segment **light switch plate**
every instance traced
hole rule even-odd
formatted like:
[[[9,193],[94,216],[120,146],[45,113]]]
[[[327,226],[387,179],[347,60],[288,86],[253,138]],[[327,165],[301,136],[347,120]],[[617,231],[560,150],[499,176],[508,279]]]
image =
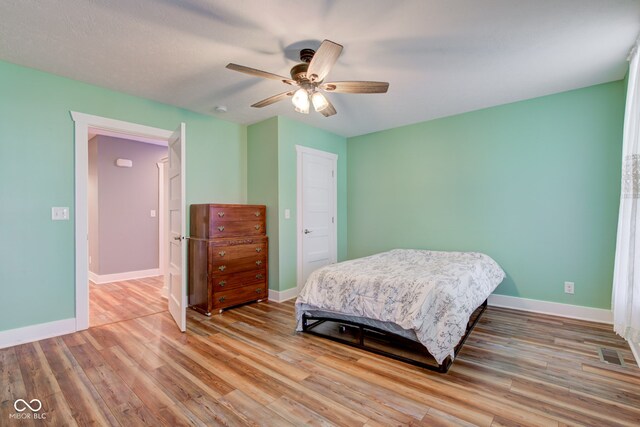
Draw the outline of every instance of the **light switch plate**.
[[[284,218],[286,219],[290,219],[291,216],[290,209],[285,209],[284,212]]]
[[[51,216],[52,220],[69,220],[69,208],[67,207],[52,207],[51,212]]]

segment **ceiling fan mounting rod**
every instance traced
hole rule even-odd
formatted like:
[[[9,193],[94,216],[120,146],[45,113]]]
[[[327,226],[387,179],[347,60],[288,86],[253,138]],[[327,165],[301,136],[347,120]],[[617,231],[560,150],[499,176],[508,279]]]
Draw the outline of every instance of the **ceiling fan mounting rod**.
[[[303,49],[301,49],[300,54],[300,59],[302,62],[309,63],[312,59],[316,52],[315,50],[307,48]]]

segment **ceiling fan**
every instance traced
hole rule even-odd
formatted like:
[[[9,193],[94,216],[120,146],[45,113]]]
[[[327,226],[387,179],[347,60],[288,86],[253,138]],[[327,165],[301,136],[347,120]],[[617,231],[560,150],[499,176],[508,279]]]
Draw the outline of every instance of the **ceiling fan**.
[[[288,85],[300,87],[270,97],[253,104],[252,107],[261,108],[291,97],[296,111],[305,114],[309,113],[310,104],[313,104],[315,110],[327,117],[337,114],[335,108],[322,92],[349,93],[387,93],[389,83],[385,82],[361,81],[323,82],[325,78],[329,73],[342,51],[343,46],[328,40],[324,40],[317,51],[310,49],[301,49],[299,58],[302,62],[292,67],[290,71],[291,78],[232,63],[227,64],[226,68],[253,76],[276,80],[280,81]]]

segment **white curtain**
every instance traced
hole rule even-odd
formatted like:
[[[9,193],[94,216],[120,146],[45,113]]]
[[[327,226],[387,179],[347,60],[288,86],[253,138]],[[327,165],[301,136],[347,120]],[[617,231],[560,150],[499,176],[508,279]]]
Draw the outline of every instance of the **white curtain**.
[[[640,342],[640,175],[640,91],[639,58],[637,44],[630,56],[630,63],[624,124],[623,143],[621,195],[618,225],[613,287],[612,300],[612,308],[614,320],[614,328],[617,333],[628,340],[636,343]]]

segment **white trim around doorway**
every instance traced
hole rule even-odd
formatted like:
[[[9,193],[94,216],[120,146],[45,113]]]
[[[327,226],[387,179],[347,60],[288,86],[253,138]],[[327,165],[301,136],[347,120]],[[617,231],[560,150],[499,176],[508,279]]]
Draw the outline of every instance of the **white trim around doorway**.
[[[296,293],[303,287],[303,254],[302,249],[303,243],[302,216],[303,208],[302,185],[302,157],[303,153],[326,158],[333,161],[333,172],[334,170],[333,181],[334,190],[333,199],[333,216],[334,220],[331,232],[331,237],[333,244],[331,257],[333,263],[337,262],[337,229],[338,225],[337,206],[337,168],[338,154],[327,152],[299,145],[296,145],[297,161],[297,175],[296,179],[297,193],[296,210],[297,258],[297,266],[296,289]],[[289,292],[294,292],[290,289]]]
[[[136,137],[162,141],[168,141],[173,132],[166,130],[118,120],[72,111],[70,113],[75,124],[75,260],[75,286],[76,300],[75,327],[76,331],[83,330],[89,327],[88,238],[88,149],[89,129],[95,129],[107,132],[114,132]]]

